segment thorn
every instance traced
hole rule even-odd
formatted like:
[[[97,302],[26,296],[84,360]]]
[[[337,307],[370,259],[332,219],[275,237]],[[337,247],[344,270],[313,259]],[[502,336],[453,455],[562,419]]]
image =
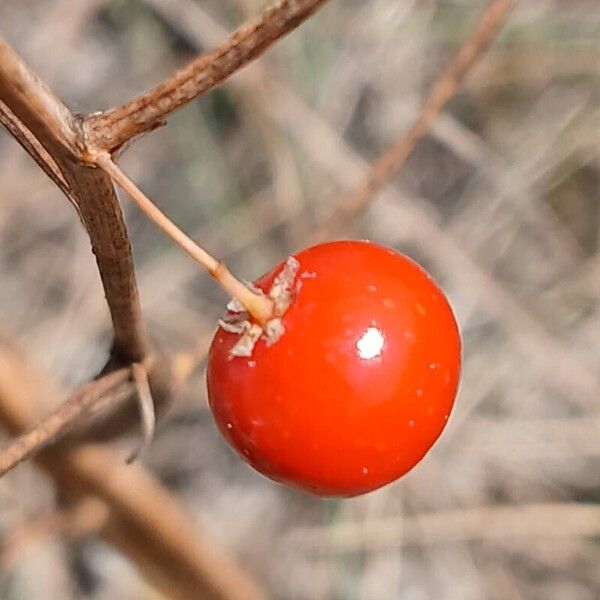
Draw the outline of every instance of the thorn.
[[[138,405],[141,419],[143,436],[141,445],[128,457],[127,461],[128,465],[135,461],[150,444],[154,438],[156,419],[154,408],[154,404],[148,379],[147,369],[141,363],[132,363],[131,367],[134,383],[136,388]]]

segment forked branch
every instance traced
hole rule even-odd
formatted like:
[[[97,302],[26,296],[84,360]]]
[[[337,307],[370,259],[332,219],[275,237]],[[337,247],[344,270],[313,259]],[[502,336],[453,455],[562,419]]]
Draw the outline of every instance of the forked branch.
[[[111,180],[105,173],[86,164],[87,152],[79,121],[7,43],[0,39],[0,94],[2,122],[28,152],[75,205],[90,237],[113,322],[116,354],[125,362],[143,362],[148,352],[148,343],[142,319],[130,245],[122,213]]]

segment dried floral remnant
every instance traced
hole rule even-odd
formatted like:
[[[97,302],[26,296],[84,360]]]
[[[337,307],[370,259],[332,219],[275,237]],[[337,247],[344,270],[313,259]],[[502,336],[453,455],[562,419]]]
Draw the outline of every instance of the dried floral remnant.
[[[293,298],[292,287],[299,269],[300,265],[299,261],[291,255],[287,260],[282,270],[275,279],[268,295],[275,302],[275,314],[280,317],[287,309]]]
[[[267,346],[271,346],[277,342],[286,331],[281,318],[292,302],[294,296],[293,289],[300,266],[299,261],[291,255],[285,263],[282,270],[275,278],[267,296],[274,302],[274,317],[265,324],[264,328],[257,324],[250,321],[249,314],[239,301],[235,299],[230,300],[227,306],[228,313],[218,321],[219,326],[225,331],[239,335],[239,339],[230,351],[230,358],[241,357],[250,357],[256,344],[261,337],[265,339]],[[264,295],[264,292],[250,283],[246,283],[247,287],[256,293]]]

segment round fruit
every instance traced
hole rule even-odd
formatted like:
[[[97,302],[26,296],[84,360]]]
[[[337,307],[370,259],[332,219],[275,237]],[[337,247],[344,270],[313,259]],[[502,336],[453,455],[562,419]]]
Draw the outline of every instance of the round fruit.
[[[344,241],[321,244],[301,251],[255,282],[255,286],[275,300],[276,316],[261,329],[234,301],[216,332],[210,350],[207,371],[209,403],[223,436],[248,463],[267,477],[322,495],[350,496],[374,490],[402,476],[421,460],[444,429],[456,396],[460,367],[461,342],[456,322],[446,298],[428,274],[408,258],[388,248],[364,241]]]

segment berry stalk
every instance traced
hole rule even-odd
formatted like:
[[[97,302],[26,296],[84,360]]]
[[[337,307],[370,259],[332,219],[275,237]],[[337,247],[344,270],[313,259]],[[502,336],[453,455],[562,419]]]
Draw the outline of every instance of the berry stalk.
[[[187,235],[156,206],[117,165],[108,153],[104,152],[94,155],[94,162],[110,175],[115,182],[127,193],[142,212],[198,263],[205,268],[229,295],[238,300],[247,311],[262,327],[273,317],[274,305],[272,300],[265,296],[261,296],[249,289],[230,272],[226,265],[212,256]]]

